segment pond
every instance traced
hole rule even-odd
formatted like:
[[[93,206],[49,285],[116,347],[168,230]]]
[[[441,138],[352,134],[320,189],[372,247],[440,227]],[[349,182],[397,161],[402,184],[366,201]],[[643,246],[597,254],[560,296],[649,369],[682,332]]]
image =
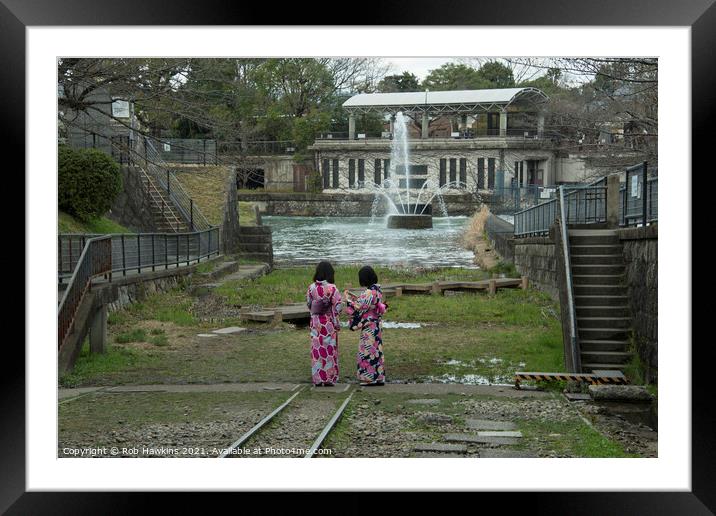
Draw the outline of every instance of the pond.
[[[433,217],[433,229],[408,230],[404,229],[387,229],[384,218],[356,217],[301,217],[263,216],[263,223],[272,227],[274,260],[277,265],[312,265],[323,259],[328,260],[335,264],[368,263],[373,265],[478,268],[473,262],[473,253],[461,247],[461,236],[468,217]]]

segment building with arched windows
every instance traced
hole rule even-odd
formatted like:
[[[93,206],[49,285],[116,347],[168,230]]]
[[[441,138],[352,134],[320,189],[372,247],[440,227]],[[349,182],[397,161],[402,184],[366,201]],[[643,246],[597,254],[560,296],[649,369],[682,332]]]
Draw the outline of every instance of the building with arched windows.
[[[398,112],[409,118],[409,140],[411,188],[420,188],[428,178],[441,186],[451,182],[457,185],[447,193],[483,192],[488,193],[503,186],[533,186],[549,187],[560,183],[584,180],[584,164],[559,153],[556,140],[544,132],[545,108],[549,97],[538,88],[523,88],[359,94],[348,99],[342,106],[349,116],[348,133],[322,133],[310,148],[315,154],[315,165],[322,175],[324,192],[361,192],[364,182],[380,183],[395,174],[402,174],[402,170],[392,170],[390,162],[394,119]],[[362,117],[379,115],[385,121],[385,130],[380,134],[366,134],[355,130]]]

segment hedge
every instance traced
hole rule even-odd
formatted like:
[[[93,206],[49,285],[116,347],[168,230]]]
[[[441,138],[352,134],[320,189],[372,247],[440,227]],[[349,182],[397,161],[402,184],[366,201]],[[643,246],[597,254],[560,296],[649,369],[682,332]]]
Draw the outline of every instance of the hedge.
[[[68,213],[80,220],[85,222],[104,215],[110,208],[114,200],[121,191],[123,186],[119,165],[109,156],[103,152],[95,149],[73,149],[66,146],[60,146],[58,164],[58,205],[59,209]]]

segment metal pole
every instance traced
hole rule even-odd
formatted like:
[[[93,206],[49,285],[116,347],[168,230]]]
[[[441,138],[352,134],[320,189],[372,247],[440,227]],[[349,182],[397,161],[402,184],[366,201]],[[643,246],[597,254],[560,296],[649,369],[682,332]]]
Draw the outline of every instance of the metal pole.
[[[643,226],[647,226],[647,194],[648,190],[647,185],[647,163],[648,162],[644,161],[642,167],[643,165],[642,178],[642,205],[643,211],[642,209],[643,219]]]
[[[137,234],[137,267],[138,273],[141,273],[141,239],[140,234]]]
[[[155,235],[156,234],[152,233],[151,238],[152,258],[152,271],[155,271],[155,265],[156,261],[155,254]]]
[[[193,199],[190,199],[190,226],[192,231],[194,231],[193,216]]]
[[[187,259],[187,265],[189,265],[190,261],[190,238],[188,232],[186,235]]]
[[[165,233],[164,238],[164,244],[165,256],[164,260],[165,264],[165,270],[168,269],[168,237]]]
[[[121,236],[122,260],[122,272],[123,276],[126,276],[126,263],[125,242],[125,237],[123,233]]]
[[[581,361],[577,351],[577,346],[576,323],[574,309],[572,287],[572,282],[568,241],[568,235],[567,224],[565,219],[564,200],[564,187],[560,185],[560,209],[562,241],[565,266],[566,283],[568,302],[570,329],[570,337],[572,352],[572,365],[575,371],[573,372],[581,372]]]

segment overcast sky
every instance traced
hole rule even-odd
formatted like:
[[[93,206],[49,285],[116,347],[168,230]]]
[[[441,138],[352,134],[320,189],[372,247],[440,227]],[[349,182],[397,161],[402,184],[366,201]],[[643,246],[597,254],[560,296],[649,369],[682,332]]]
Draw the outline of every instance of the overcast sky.
[[[430,70],[438,68],[447,62],[456,61],[456,58],[446,58],[432,57],[430,58],[385,58],[385,60],[391,64],[394,69],[391,73],[399,74],[406,70],[417,76],[421,82],[426,77]]]

